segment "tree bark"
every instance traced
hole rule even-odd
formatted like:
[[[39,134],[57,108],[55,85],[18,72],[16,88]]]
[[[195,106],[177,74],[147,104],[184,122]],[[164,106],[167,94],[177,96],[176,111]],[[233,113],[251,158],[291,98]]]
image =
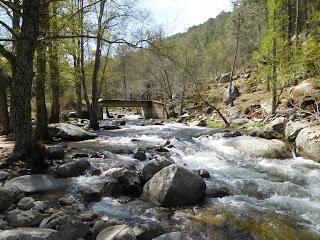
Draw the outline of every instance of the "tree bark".
[[[7,102],[7,90],[9,83],[8,79],[6,75],[3,71],[4,70],[0,69],[0,135],[4,135],[8,134],[9,130],[9,122],[10,122],[8,109]]]
[[[274,115],[276,114],[277,104],[277,74],[276,67],[277,69],[276,62],[276,56],[277,42],[275,37],[273,37],[272,40],[272,115]]]
[[[52,101],[51,110],[50,123],[58,123],[60,118],[60,81],[59,62],[58,58],[59,52],[59,51],[57,43],[53,41],[51,41],[49,45],[49,55],[50,75],[50,79],[52,95]],[[52,12],[53,16],[57,16],[57,3],[53,3],[53,10]],[[53,33],[56,31],[57,27],[56,21],[52,22],[51,30]]]
[[[48,138],[48,129],[47,127],[48,121],[46,104],[45,91],[46,72],[47,48],[47,44],[44,40],[38,43],[37,54],[37,72],[35,84],[36,98],[36,111],[37,123],[35,131],[35,137],[39,140],[43,140]],[[41,13],[40,28],[41,36],[45,37],[48,29],[48,4],[43,3],[41,7]]]
[[[291,0],[287,0],[287,10],[288,22],[287,31],[288,37],[288,41],[290,42],[292,35],[292,11],[291,13],[292,9]]]
[[[16,57],[13,64],[14,66],[12,90],[13,90],[11,111],[12,115],[15,141],[14,154],[16,156],[29,156],[32,154],[34,143],[31,121],[31,96],[32,82],[34,74],[33,69],[33,63],[34,55],[37,44],[37,40],[39,33],[39,20],[40,16],[39,12],[40,0],[31,0],[27,1],[23,1],[23,9],[21,33],[16,42]]]

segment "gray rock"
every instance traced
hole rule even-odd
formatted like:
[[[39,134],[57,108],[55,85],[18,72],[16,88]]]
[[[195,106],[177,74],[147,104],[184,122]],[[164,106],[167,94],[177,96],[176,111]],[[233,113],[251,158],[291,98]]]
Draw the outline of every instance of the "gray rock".
[[[23,176],[12,179],[5,184],[5,186],[15,186],[21,191],[28,194],[43,193],[48,193],[52,192],[61,191],[65,189],[69,186],[69,182],[67,180],[61,179],[57,179],[50,175],[27,175]]]
[[[266,126],[266,130],[267,130],[279,133],[280,134],[284,135],[285,133],[286,126],[288,122],[288,119],[287,119],[283,117],[278,117],[280,118],[277,118],[271,122]]]
[[[193,122],[189,125],[194,126],[203,127],[207,126],[207,124],[205,120],[198,120]]]
[[[54,124],[49,124],[48,126],[49,136],[52,138],[61,138],[62,140],[73,141],[81,141],[90,139],[94,139],[97,135],[97,134],[87,131],[80,127],[66,123],[58,123]]]
[[[81,159],[79,160],[75,160],[71,162],[64,164],[58,167],[57,171],[56,169],[56,174],[60,177],[64,178],[75,177],[82,175],[88,168],[89,170],[90,165],[89,161],[88,161],[85,159]]]
[[[136,225],[133,229],[134,233],[135,233],[137,240],[146,240],[153,239],[165,233],[163,229],[160,224],[153,222],[149,222],[147,223]]]
[[[5,219],[8,223],[11,226],[15,228],[20,227],[36,227],[42,221],[43,217],[38,211],[33,210],[23,211],[15,209],[9,212],[5,215]]]
[[[171,232],[173,233],[168,233],[160,236],[156,238],[153,239],[156,240],[193,240],[202,239],[199,237],[200,238],[187,234],[188,233],[178,232]]]
[[[230,87],[228,87],[224,94],[223,102],[227,104],[230,104],[232,100],[233,101],[238,97],[240,96],[240,92],[238,88],[235,84],[233,84],[231,90],[231,95],[230,92]]]
[[[100,232],[107,228],[113,226],[121,224],[117,221],[113,219],[110,219],[106,220],[97,220],[92,229],[92,240],[96,240],[96,239]]]
[[[247,118],[236,118],[238,119],[233,119],[231,122],[232,125],[254,125],[255,123],[255,122]]]
[[[104,176],[110,176],[114,178],[118,181],[119,181],[123,188],[123,193],[129,196],[138,196],[141,194],[142,190],[141,182],[140,180],[140,176],[134,171],[129,170],[124,168],[113,168],[103,173]]]
[[[261,129],[256,129],[251,131],[250,130],[249,135],[253,137],[257,137],[267,139],[274,139],[275,137],[272,132],[272,131],[265,130]]]
[[[13,204],[17,202],[23,197],[23,193],[17,188],[13,186],[3,186],[5,187],[0,187],[0,212],[5,210],[11,206]]]
[[[195,171],[200,177],[207,179],[211,178],[210,174],[207,170],[203,169],[200,169]]]
[[[225,143],[225,145],[233,147],[246,155],[253,157],[259,157],[273,159],[287,159],[292,157],[291,151],[287,145],[283,142],[279,140],[275,139],[270,140],[256,137],[246,136],[241,136],[236,138],[228,139]]]
[[[181,115],[178,121],[179,123],[183,123],[191,119],[192,117],[190,114],[186,113],[187,114],[183,114],[182,117]]]
[[[306,158],[312,159],[313,160],[320,161],[320,126],[314,126],[312,127],[308,127],[301,130],[296,139],[296,145],[298,154]]]
[[[59,159],[63,159],[65,155],[65,152],[63,147],[59,146],[47,146],[46,149],[46,154],[48,159],[50,160]]]
[[[3,240],[62,240],[60,237],[58,232],[54,230],[50,229],[27,228],[26,228],[20,228],[18,229],[8,230],[1,232],[0,233],[0,239]]]
[[[109,227],[100,232],[96,239],[97,240],[136,240],[136,238],[135,234],[131,228],[129,226],[125,225],[117,225],[115,226]]]
[[[143,192],[143,197],[152,203],[158,206],[168,207],[177,206],[192,205],[197,203],[204,195],[206,189],[206,185],[203,179],[199,176],[193,172],[178,165],[174,164],[162,169],[156,174],[148,181],[144,187]]]
[[[72,218],[72,217],[62,212],[58,212],[43,220],[40,225],[40,228],[53,229],[59,232],[60,235],[62,240],[76,240],[79,238],[84,238],[87,234],[89,230],[89,227],[85,224],[80,221],[80,220]]]
[[[34,205],[35,200],[33,198],[29,197],[24,197],[26,198],[22,198],[18,203],[17,206],[22,210],[30,210],[33,206],[34,208],[35,203]]]
[[[309,122],[305,121],[299,121],[295,122],[293,121],[289,121],[286,126],[285,133],[285,137],[290,141],[295,141],[296,137],[297,137],[301,130],[309,126],[310,125]]]
[[[230,80],[231,73],[223,73],[225,74],[221,74],[218,78],[218,81],[221,83],[228,83]]]
[[[0,170],[0,181],[6,180],[10,175],[7,171]]]
[[[174,162],[163,157],[160,158],[156,159],[155,159],[151,161],[144,166],[142,170],[142,176],[144,181],[148,181],[158,172],[164,168],[174,164]]]
[[[140,160],[138,161],[143,161],[147,160],[147,156],[144,150],[142,149],[137,149],[134,154],[133,157],[135,159]]]

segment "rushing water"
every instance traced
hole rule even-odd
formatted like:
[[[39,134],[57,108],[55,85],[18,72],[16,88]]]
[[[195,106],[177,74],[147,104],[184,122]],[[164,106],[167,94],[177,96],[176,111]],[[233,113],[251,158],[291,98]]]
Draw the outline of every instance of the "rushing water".
[[[207,188],[225,187],[230,190],[230,196],[216,199],[207,199],[197,206],[186,208],[169,209],[157,208],[139,199],[120,198],[120,199],[105,198],[100,202],[91,205],[93,210],[129,224],[133,224],[154,221],[162,224],[166,231],[184,230],[197,233],[204,236],[208,239],[320,239],[320,164],[313,161],[295,157],[287,160],[272,160],[260,158],[251,158],[243,155],[233,148],[224,145],[225,139],[211,134],[197,138],[196,135],[205,134],[210,130],[206,128],[192,127],[175,123],[167,123],[163,125],[152,125],[150,121],[144,121],[135,116],[131,116],[126,119],[127,125],[120,130],[110,131],[102,130],[98,139],[82,143],[82,149],[85,145],[88,151],[100,151],[108,158],[104,159],[92,159],[92,164],[102,169],[106,170],[118,163],[134,164],[140,170],[145,163],[132,159],[132,152],[138,147],[146,148],[162,145],[169,139],[174,147],[170,149],[170,156],[175,162],[193,170],[204,168],[211,173],[211,179],[206,180]],[[81,177],[77,179],[79,185],[88,184],[97,179],[93,177]],[[103,124],[107,124],[106,120]]]

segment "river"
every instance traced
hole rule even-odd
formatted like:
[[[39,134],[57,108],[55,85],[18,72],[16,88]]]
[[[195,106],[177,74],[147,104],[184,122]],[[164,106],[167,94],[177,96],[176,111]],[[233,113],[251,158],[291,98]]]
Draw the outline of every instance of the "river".
[[[166,123],[162,125],[154,125],[154,121],[145,121],[134,115],[125,117],[126,126],[114,131],[101,130],[97,139],[79,143],[74,143],[73,147],[81,148],[82,150],[102,152],[107,157],[103,159],[91,159],[91,163],[104,171],[117,164],[121,163],[134,164],[140,171],[145,163],[133,159],[132,151],[139,147],[145,148],[163,145],[168,139],[174,147],[169,149],[167,155],[177,163],[192,170],[205,169],[210,172],[211,178],[206,180],[207,189],[224,187],[230,190],[230,196],[219,198],[206,198],[199,205],[190,207],[168,209],[155,207],[140,199],[132,199],[124,197],[116,199],[110,198],[105,198],[101,201],[90,205],[92,210],[99,213],[119,220],[131,225],[138,223],[154,222],[160,224],[167,231],[184,231],[195,233],[204,239],[320,239],[320,164],[313,161],[297,157],[286,160],[272,160],[260,158],[252,158],[245,156],[233,148],[224,145],[225,139],[212,134],[216,129],[211,129],[200,127],[192,127],[176,123]],[[84,185],[97,181],[98,177],[82,177],[77,178],[77,184]],[[107,124],[109,120],[104,120],[103,124]],[[196,137],[202,134],[205,136]]]

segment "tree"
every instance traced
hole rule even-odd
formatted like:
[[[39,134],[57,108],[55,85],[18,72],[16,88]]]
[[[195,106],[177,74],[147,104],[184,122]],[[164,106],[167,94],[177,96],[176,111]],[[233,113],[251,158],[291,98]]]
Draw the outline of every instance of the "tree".
[[[0,68],[0,135],[4,134],[8,134],[9,130],[9,115],[7,101],[7,90],[10,84],[10,80],[9,78],[2,68]]]

